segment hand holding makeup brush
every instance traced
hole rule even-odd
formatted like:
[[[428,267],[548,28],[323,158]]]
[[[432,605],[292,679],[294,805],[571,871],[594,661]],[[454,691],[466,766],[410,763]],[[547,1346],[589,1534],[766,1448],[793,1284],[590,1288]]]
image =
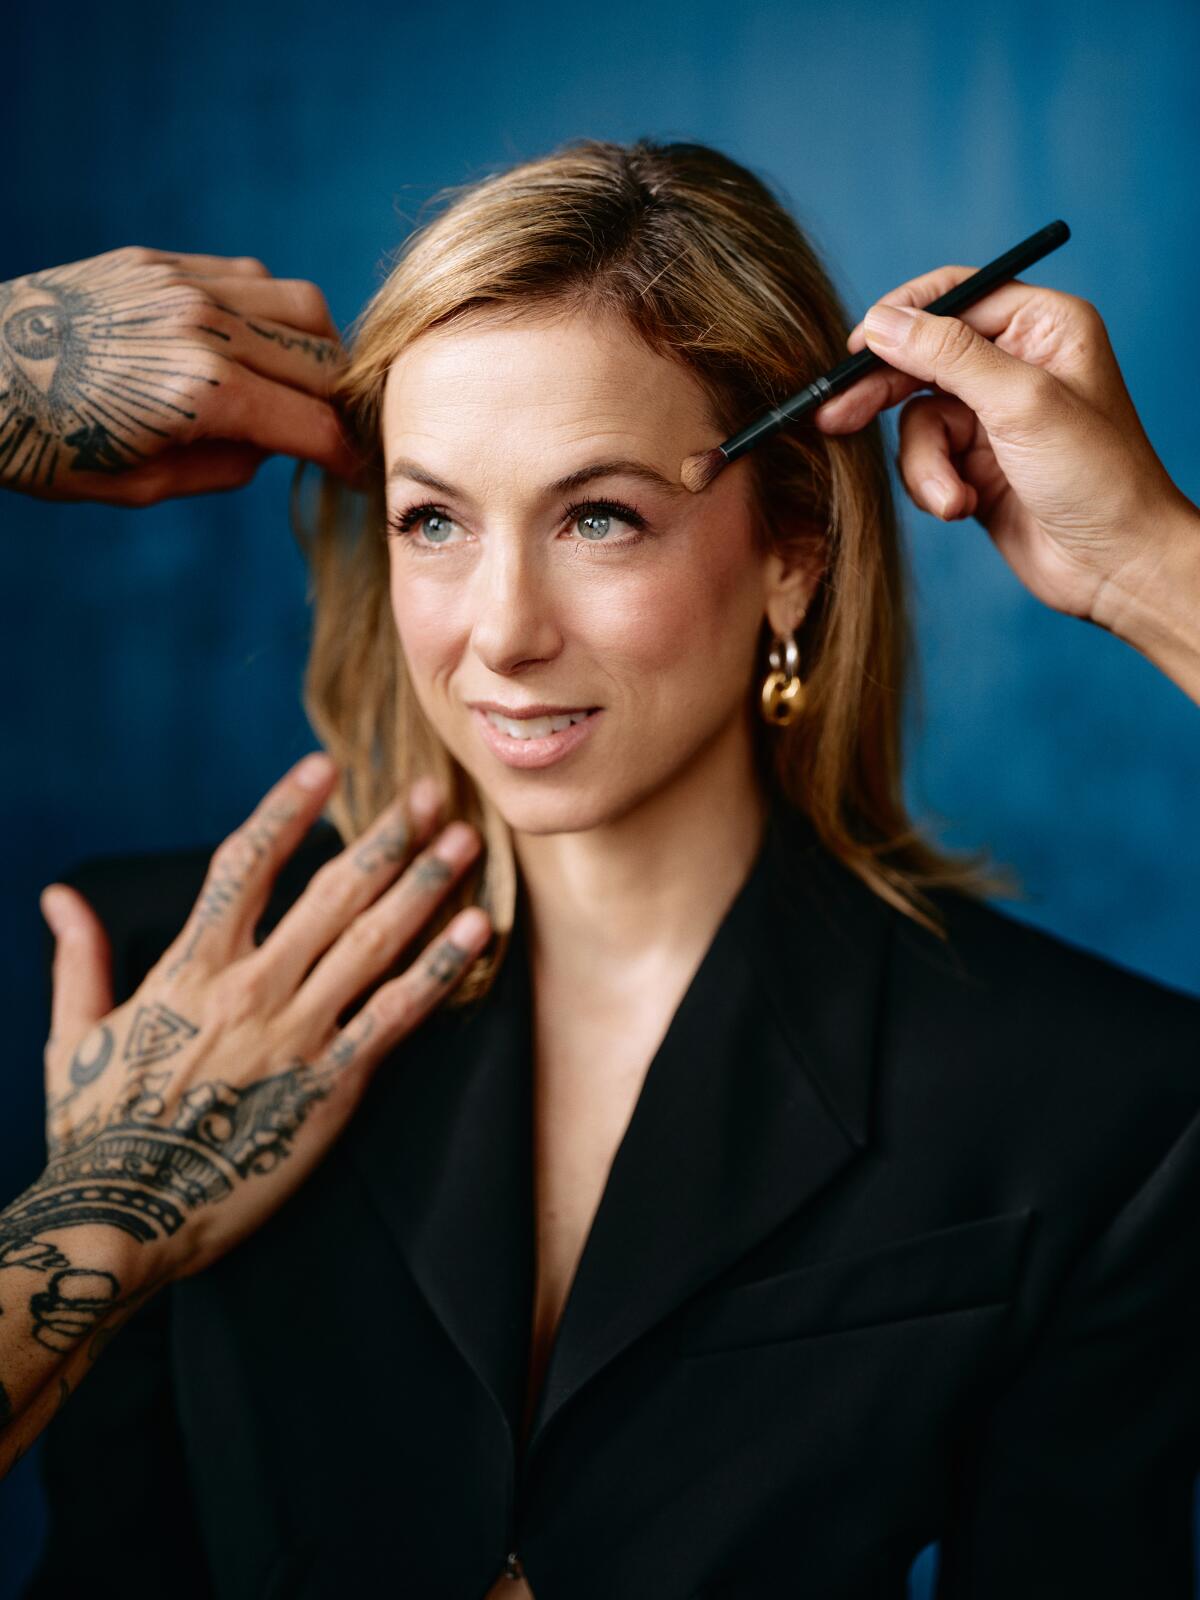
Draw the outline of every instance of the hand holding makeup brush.
[[[898,464],[906,489],[919,507],[947,520],[974,515],[1029,591],[1052,608],[1102,625],[1142,651],[1200,703],[1200,513],[1171,480],[1142,427],[1120,372],[1100,312],[1077,296],[1012,279],[954,318],[917,310],[971,274],[971,267],[946,266],[899,286],[881,299],[847,338],[851,352],[868,347],[887,363],[813,412],[814,425],[830,435],[856,431],[887,407],[908,399],[900,418]]]

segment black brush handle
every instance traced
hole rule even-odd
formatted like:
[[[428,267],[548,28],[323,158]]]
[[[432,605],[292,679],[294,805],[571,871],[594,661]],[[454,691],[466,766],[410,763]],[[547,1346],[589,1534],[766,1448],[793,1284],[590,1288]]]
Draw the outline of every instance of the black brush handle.
[[[798,420],[871,371],[887,365],[886,361],[868,348],[850,356],[777,407],[771,409],[719,447],[729,462],[735,459],[760,440],[789,422]],[[922,309],[931,314],[951,316],[971,305],[1066,242],[1071,235],[1067,223],[1057,219],[1026,238]]]

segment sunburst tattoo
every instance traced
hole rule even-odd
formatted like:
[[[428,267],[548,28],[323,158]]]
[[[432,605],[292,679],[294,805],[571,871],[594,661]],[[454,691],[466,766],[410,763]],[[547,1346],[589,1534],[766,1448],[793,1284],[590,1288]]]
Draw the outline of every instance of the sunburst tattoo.
[[[118,257],[106,262],[93,259],[25,276],[0,285],[0,480],[24,489],[50,488],[62,471],[118,473],[141,463],[179,434],[179,420],[195,421],[194,401],[200,386],[219,386],[220,380],[202,369],[211,363],[212,340],[229,342],[229,335],[203,324],[203,307],[186,287],[166,281],[147,283],[144,272],[131,282],[129,262]],[[194,304],[200,318],[190,327],[181,322],[180,307]]]

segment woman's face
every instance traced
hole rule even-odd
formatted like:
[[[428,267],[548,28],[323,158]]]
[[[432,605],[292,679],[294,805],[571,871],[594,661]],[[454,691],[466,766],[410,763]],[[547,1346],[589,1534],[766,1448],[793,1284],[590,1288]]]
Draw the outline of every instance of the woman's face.
[[[433,330],[410,345],[389,369],[382,412],[382,442],[387,470],[392,607],[415,692],[433,728],[514,829],[536,834],[587,829],[618,819],[683,776],[724,742],[747,738],[740,730],[774,558],[753,552],[747,475],[734,465],[698,496],[678,483],[683,458],[720,440],[701,387],[684,368],[644,347],[621,320],[574,314],[504,325],[482,318]]]

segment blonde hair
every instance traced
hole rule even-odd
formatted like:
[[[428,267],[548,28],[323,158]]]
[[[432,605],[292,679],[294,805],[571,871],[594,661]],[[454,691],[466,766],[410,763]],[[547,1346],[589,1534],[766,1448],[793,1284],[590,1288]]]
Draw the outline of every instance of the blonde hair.
[[[581,140],[502,172],[441,191],[432,204],[451,202],[406,238],[347,338],[349,359],[335,396],[369,468],[365,493],[323,473],[313,516],[295,494],[292,524],[310,567],[314,628],[303,699],[312,726],[342,772],[326,812],[347,844],[420,772],[435,772],[446,785],[452,813],[472,820],[485,836],[481,870],[443,908],[432,930],[477,896],[488,909],[499,937],[450,997],[460,1004],[485,992],[502,958],[513,916],[517,882],[510,831],[425,718],[408,679],[390,605],[380,408],[389,366],[420,335],[474,311],[513,320],[535,309],[617,312],[654,351],[682,363],[703,388],[723,438],[843,359],[849,320],[828,274],[797,223],[762,180],[704,144]],[[953,857],[923,839],[907,815],[902,795],[901,715],[913,658],[902,558],[880,424],[831,437],[803,424],[784,429],[749,453],[757,546],[817,565],[821,574],[798,635],[806,697],[804,713],[788,727],[770,727],[752,710],[760,777],[809,818],[823,846],[892,906],[944,939],[942,912],[922,891],[942,886],[977,896],[1019,893],[1012,879],[992,871],[985,851]]]

